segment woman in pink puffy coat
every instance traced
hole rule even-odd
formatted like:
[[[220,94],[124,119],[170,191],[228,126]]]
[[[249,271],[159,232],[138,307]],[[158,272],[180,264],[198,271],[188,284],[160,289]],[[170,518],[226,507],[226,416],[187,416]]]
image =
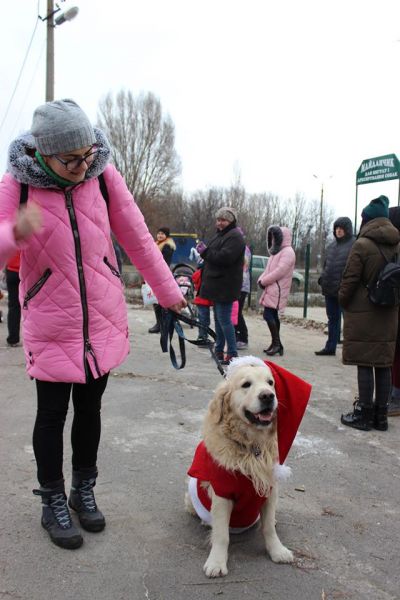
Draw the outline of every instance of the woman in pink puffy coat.
[[[0,269],[17,250],[21,251],[19,298],[22,308],[24,349],[28,373],[36,381],[37,413],[33,436],[33,444],[40,488],[34,492],[42,498],[42,524],[53,542],[63,548],[72,549],[80,547],[84,539],[71,519],[68,505],[77,512],[81,526],[88,531],[97,532],[105,528],[105,518],[96,505],[93,490],[97,475],[97,456],[101,426],[100,416],[101,402],[110,370],[122,363],[129,351],[127,315],[122,284],[111,237],[111,230],[132,261],[155,292],[162,306],[179,312],[186,303],[162,255],[156,246],[140,212],[121,175],[109,162],[110,148],[103,133],[91,125],[86,115],[72,99],[45,103],[34,111],[31,131],[13,141],[9,151],[8,170],[0,184]],[[74,409],[71,437],[72,449],[72,487],[67,506],[63,472],[63,432],[71,391]],[[24,192],[28,196],[23,204]]]
[[[290,230],[286,227],[281,227],[277,225],[271,225],[267,231],[267,248],[270,256],[265,270],[258,280],[258,284],[263,290],[260,300],[260,304],[264,306],[264,310],[263,317],[267,324],[271,333],[272,340],[270,346],[263,351],[268,355],[271,356],[278,354],[283,355],[284,350],[280,338],[280,327],[279,312],[283,312],[286,306],[288,297],[290,290],[295,263],[295,253],[291,245],[292,236]]]

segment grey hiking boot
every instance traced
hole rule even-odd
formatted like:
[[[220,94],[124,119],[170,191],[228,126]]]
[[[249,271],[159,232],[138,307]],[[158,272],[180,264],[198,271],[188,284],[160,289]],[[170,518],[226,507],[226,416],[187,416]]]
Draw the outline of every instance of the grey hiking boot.
[[[77,549],[82,545],[83,539],[79,531],[73,523],[70,514],[67,504],[67,500],[64,489],[64,481],[59,481],[48,487],[41,487],[37,490],[33,490],[33,494],[41,496],[43,505],[41,523],[49,534],[51,541],[60,547],[66,549]]]
[[[100,510],[98,510],[93,491],[96,482],[97,470],[90,469],[87,470],[73,471],[71,491],[68,502],[69,506],[77,512],[81,526],[86,530],[92,532],[99,532],[103,530],[106,524],[104,516]]]

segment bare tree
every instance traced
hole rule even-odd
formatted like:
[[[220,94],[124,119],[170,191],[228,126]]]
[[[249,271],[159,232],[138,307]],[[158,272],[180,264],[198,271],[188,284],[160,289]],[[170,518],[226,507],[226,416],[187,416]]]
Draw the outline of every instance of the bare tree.
[[[209,239],[216,230],[215,221],[215,215],[219,207],[226,204],[226,189],[214,187],[204,191],[198,191],[193,193],[186,199],[187,207],[186,214],[188,217],[186,224],[189,228],[189,232],[193,232],[197,233],[200,239],[205,240]]]
[[[181,171],[180,161],[174,147],[175,141],[175,129],[171,117],[163,115],[160,101],[152,93],[142,94],[135,98],[130,91],[121,90],[117,95],[115,101],[110,93],[99,104],[98,125],[106,134],[111,144],[112,150],[112,159],[116,167],[123,175],[129,188],[143,210],[146,202],[171,192]]]

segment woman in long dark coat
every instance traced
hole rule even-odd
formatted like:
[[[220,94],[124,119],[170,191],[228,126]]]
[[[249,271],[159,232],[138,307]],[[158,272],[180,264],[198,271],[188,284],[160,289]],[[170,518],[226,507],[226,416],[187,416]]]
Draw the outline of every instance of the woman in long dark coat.
[[[343,363],[357,366],[359,396],[354,405],[353,411],[341,417],[341,422],[345,425],[364,430],[376,429],[387,430],[387,408],[391,387],[391,367],[393,363],[397,333],[398,307],[382,307],[373,304],[369,299],[366,285],[374,282],[385,263],[383,256],[389,261],[399,249],[400,234],[388,219],[388,200],[384,195],[371,201],[362,213],[362,223],[358,237],[351,249],[343,275],[339,293],[339,301],[344,310]]]
[[[388,416],[400,416],[400,306],[399,308],[399,320],[397,334],[396,346],[394,360],[392,368],[392,384],[391,397],[388,406]],[[389,218],[392,224],[400,231],[400,206],[396,206],[389,208]]]

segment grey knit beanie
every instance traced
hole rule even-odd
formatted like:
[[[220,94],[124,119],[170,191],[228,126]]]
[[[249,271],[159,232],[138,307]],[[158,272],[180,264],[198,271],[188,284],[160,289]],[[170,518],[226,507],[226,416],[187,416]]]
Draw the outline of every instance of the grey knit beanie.
[[[92,126],[87,116],[77,104],[72,99],[65,99],[49,102],[40,106],[34,111],[32,123],[31,133],[34,138],[37,150],[43,155],[49,155],[61,153],[65,153],[94,144],[96,140],[95,134]]]
[[[233,222],[237,220],[237,215],[235,209],[232,208],[227,206],[224,206],[217,210],[216,215],[215,214],[216,219],[223,219],[232,223]]]

